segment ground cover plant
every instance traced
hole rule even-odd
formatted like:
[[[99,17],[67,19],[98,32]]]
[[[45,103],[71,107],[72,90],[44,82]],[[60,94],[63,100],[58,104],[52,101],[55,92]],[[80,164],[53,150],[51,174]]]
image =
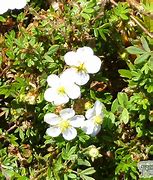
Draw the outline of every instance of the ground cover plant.
[[[137,163],[143,160],[152,160],[153,156],[153,44],[153,1],[128,1],[72,0],[51,1],[47,0],[13,0],[15,1],[6,0],[0,6],[0,179],[21,180],[65,180],[74,179],[83,180],[140,179],[141,175],[137,167]]]

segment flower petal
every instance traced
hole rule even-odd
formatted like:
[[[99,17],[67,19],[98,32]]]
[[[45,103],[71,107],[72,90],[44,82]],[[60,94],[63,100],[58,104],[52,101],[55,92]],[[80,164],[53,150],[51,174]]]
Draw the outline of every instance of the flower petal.
[[[81,94],[80,87],[78,85],[70,83],[69,85],[65,87],[67,89],[65,89],[68,96],[72,99],[76,99],[81,96]]]
[[[56,106],[60,105],[65,104],[69,101],[69,97],[65,94],[61,94],[63,95],[56,93],[54,93],[54,103]]]
[[[83,115],[77,115],[75,116],[70,119],[70,124],[74,127],[81,127],[83,125],[85,118]]]
[[[48,85],[52,87],[58,87],[60,84],[60,79],[57,75],[53,74],[52,74],[48,76],[47,81]]]
[[[73,139],[77,136],[77,132],[75,128],[71,127],[72,128],[68,128],[66,131],[65,130],[62,134],[64,138],[64,139],[68,140],[72,140]]]
[[[85,85],[89,80],[90,79],[89,74],[88,74],[84,72],[76,72],[76,76],[75,74],[76,78],[75,80],[76,84],[81,85]]]
[[[53,88],[49,88],[45,91],[44,95],[44,99],[49,102],[53,102],[54,101],[54,97],[55,91]]]
[[[87,119],[91,119],[94,115],[95,117],[95,111],[94,107],[92,108],[87,110],[85,116]]]
[[[99,100],[97,100],[94,105],[94,110],[95,108],[96,115],[100,115],[102,113],[102,109],[103,105]]]
[[[27,2],[26,0],[16,0],[16,2],[15,2],[11,0],[7,0],[8,2],[8,8],[11,9],[21,9],[25,7]]]
[[[75,111],[71,108],[68,108],[64,109],[60,111],[60,115],[62,119],[67,120],[71,118],[75,115]]]
[[[79,64],[79,58],[77,56],[76,52],[70,51],[71,52],[67,52],[64,56],[65,63],[70,66],[78,66]]]
[[[5,13],[8,9],[8,2],[6,1],[1,1],[0,8],[0,14],[1,14]]]
[[[100,58],[96,57],[98,56],[92,55],[94,56],[89,56],[86,61],[85,64],[86,69],[88,73],[92,73],[90,74],[96,73],[100,70],[101,66],[101,62]]]
[[[55,126],[51,127],[46,130],[46,134],[52,137],[56,137],[60,135],[61,133],[61,132],[60,128],[59,128]]]
[[[96,125],[93,130],[92,134],[90,135],[95,136],[100,132],[101,128],[101,125]]]
[[[93,55],[93,50],[89,47],[85,47],[87,46],[79,48],[78,47],[77,53],[81,54],[82,56],[86,56],[89,55],[87,56]]]
[[[69,82],[74,83],[76,78],[75,74],[76,76],[75,69],[73,68],[69,68],[67,69],[60,75],[61,81],[66,83],[67,84],[71,83]]]
[[[94,126],[95,126],[92,120],[87,120],[85,121],[84,121],[83,125],[81,127],[83,131],[87,134],[92,134],[93,132]]]
[[[47,113],[46,115],[45,113],[44,120],[45,122],[51,125],[57,125],[60,121],[60,120],[59,116],[53,113]]]

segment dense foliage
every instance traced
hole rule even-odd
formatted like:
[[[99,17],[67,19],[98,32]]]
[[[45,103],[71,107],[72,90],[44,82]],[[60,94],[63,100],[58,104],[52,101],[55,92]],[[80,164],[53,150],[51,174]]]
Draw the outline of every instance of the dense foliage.
[[[153,37],[152,33],[153,29],[152,11],[153,4],[148,1],[141,4],[137,2],[133,1],[137,5],[127,2],[123,2],[91,0],[80,0],[76,1],[70,0],[57,2],[38,0],[31,0],[24,9],[18,10],[10,10],[0,16],[0,126],[0,179],[38,180],[41,179],[61,180],[78,179],[88,180],[115,179],[136,179],[140,178],[140,174],[137,168],[137,163],[142,160],[153,159],[153,52]],[[76,51],[79,47],[90,46],[96,55],[101,59],[102,63],[100,71],[95,74],[91,74],[89,82],[85,85],[81,87],[81,96],[79,99],[71,100],[65,105],[56,106],[44,100],[44,93],[47,88],[46,78],[51,74],[55,74],[59,75],[67,66],[64,60],[64,55],[70,51]],[[89,136],[79,128],[77,138],[70,141],[65,140],[62,136],[52,138],[45,133],[48,126],[44,121],[45,114],[50,112],[58,114],[62,109],[73,107],[76,113],[84,115],[86,111],[92,107],[97,99],[104,105],[103,112],[104,116],[101,130],[96,137]]]

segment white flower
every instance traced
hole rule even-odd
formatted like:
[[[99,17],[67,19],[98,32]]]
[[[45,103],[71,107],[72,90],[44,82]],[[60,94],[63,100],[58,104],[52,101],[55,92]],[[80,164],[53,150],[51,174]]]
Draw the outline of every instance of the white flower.
[[[44,94],[44,97],[46,101],[52,102],[56,105],[59,105],[67,103],[69,100],[69,98],[74,99],[76,99],[81,95],[80,88],[79,86],[75,84],[71,81],[70,81],[68,77],[67,77],[64,73],[60,75],[60,77],[58,77],[58,76],[53,74],[49,76],[48,75],[47,81],[50,88],[47,89]]]
[[[59,9],[59,2],[53,1],[51,4],[53,8],[55,11]]]
[[[65,54],[64,59],[67,65],[71,66],[71,68],[67,69],[66,72],[69,73],[70,76],[73,77],[75,83],[79,85],[83,85],[87,83],[90,77],[89,78],[89,74],[97,73],[100,69],[101,65],[101,59],[94,55],[93,50],[89,47],[81,47],[83,48],[79,48],[76,52],[72,51],[69,52]]]
[[[25,7],[27,3],[27,0],[5,0],[3,1],[1,0],[0,5],[0,14],[6,13],[5,12],[9,9],[13,10],[14,9],[21,9]]]
[[[64,139],[68,140],[72,140],[73,139],[77,136],[77,132],[75,128],[81,127],[81,124],[83,124],[84,120],[85,119],[83,115],[75,115],[75,111],[74,110],[70,108],[67,108],[60,111],[60,115],[59,116],[53,113],[49,113],[44,116],[44,121],[50,125],[46,132],[49,136],[56,137],[60,135],[61,133],[64,138]]]
[[[8,2],[4,0],[5,1],[1,1],[0,4],[0,14],[1,14],[5,13],[8,9]]]
[[[97,100],[94,105],[94,107],[88,110],[87,110],[85,115],[87,119],[82,126],[83,131],[84,130],[86,134],[91,134],[93,136],[97,135],[101,129],[101,125],[103,121],[103,111],[102,113],[103,104],[99,101]]]
[[[25,7],[27,3],[27,0],[7,0],[8,2],[8,9],[12,9],[10,10],[17,9],[21,9]]]

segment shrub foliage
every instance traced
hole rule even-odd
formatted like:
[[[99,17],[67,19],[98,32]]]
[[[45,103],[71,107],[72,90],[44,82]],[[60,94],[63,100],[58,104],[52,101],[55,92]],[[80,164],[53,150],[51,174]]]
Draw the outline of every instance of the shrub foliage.
[[[139,9],[140,4],[134,6],[126,2],[102,1],[96,0],[60,1],[52,3],[49,1],[38,1],[31,0],[24,9],[8,11],[0,17],[0,120],[0,179],[15,179],[30,180],[48,179],[59,180],[80,179],[84,180],[117,179],[138,179],[140,174],[137,168],[137,163],[142,160],[152,159],[153,151],[152,141],[153,136],[153,42],[151,28],[151,3],[142,5],[143,11]],[[51,74],[60,74],[66,67],[63,56],[69,51],[74,51],[83,46],[91,47],[96,55],[101,58],[102,64],[101,69],[97,74],[91,75],[90,81],[81,89],[81,98],[71,101],[65,105],[60,106],[56,106],[44,100],[44,93],[47,86],[46,79]],[[104,115],[101,132],[97,136],[92,137],[79,130],[76,139],[69,141],[64,140],[61,136],[53,138],[45,134],[48,125],[44,122],[44,115],[49,112],[58,113],[62,109],[68,107],[73,107],[77,114],[84,114],[86,109],[92,106],[97,99],[103,103],[105,107],[103,111]]]

